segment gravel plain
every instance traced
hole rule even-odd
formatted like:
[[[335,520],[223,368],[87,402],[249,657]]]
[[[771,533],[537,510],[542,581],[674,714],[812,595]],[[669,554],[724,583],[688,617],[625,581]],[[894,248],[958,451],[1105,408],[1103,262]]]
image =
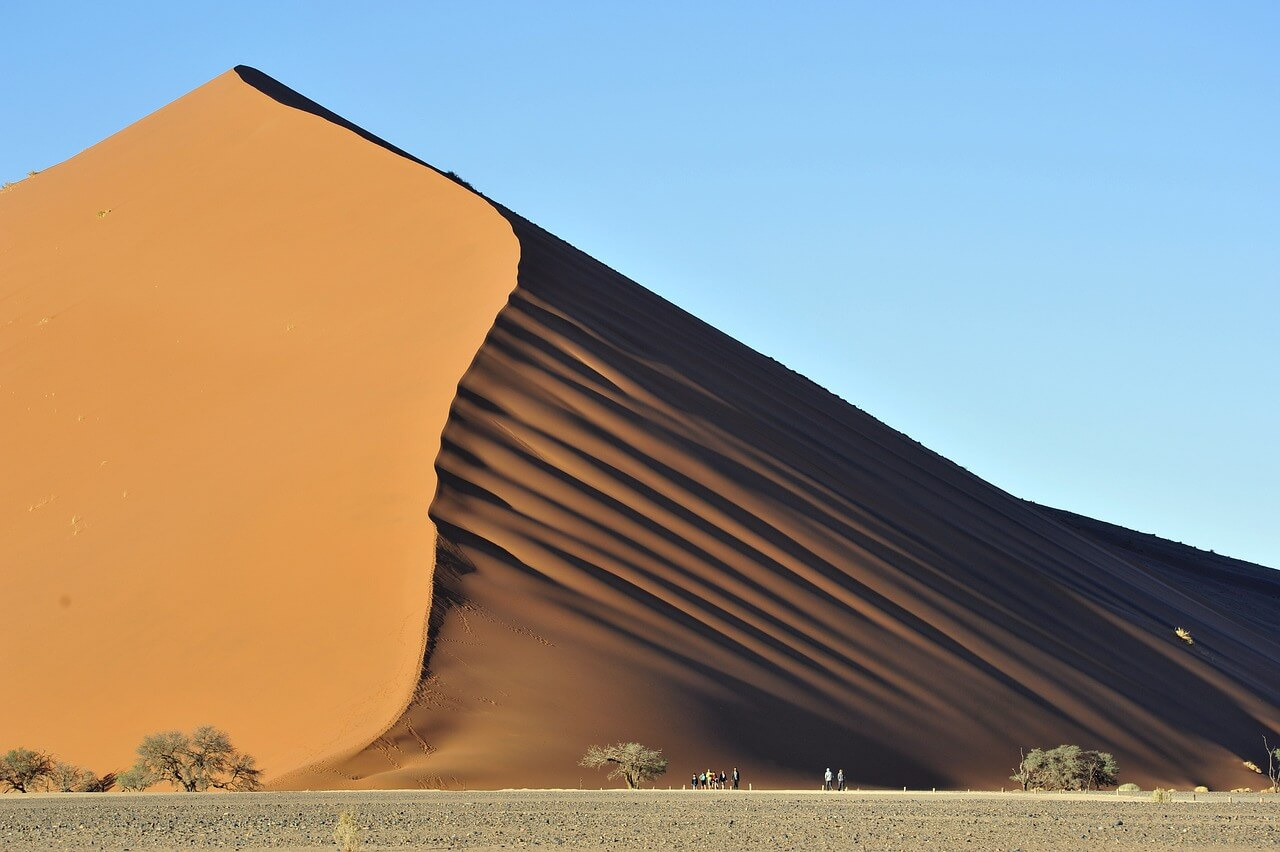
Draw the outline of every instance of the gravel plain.
[[[1144,796],[959,793],[600,791],[464,792],[408,791],[229,794],[49,794],[0,796],[0,849],[10,852],[33,850],[278,849],[336,849],[332,834],[340,813],[352,814],[363,849],[709,849],[885,850],[1230,849],[1280,847],[1280,799],[1214,794],[1157,805]]]

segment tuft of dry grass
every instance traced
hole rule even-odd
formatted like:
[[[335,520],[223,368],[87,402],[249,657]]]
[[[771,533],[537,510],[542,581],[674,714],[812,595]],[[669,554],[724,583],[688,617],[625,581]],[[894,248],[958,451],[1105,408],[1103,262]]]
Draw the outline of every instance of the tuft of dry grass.
[[[1157,788],[1151,792],[1151,801],[1158,803],[1166,803],[1172,801],[1173,790],[1161,788]]]
[[[351,812],[344,811],[339,817],[333,834],[333,838],[340,852],[356,852],[362,844]]]
[[[1195,642],[1189,630],[1179,626],[1174,629],[1174,632],[1177,637],[1188,645],[1193,645]]]

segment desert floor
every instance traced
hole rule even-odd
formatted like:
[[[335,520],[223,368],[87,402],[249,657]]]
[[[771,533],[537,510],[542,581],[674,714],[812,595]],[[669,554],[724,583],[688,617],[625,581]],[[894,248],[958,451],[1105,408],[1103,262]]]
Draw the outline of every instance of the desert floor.
[[[0,847],[9,852],[40,849],[60,850],[214,848],[250,850],[336,848],[331,835],[341,813],[352,813],[363,849],[501,849],[541,847],[589,849],[867,849],[1215,849],[1280,846],[1280,801],[1244,795],[1179,795],[1173,803],[1155,804],[1147,796],[930,793],[807,792],[575,791],[418,792],[318,792],[242,794],[48,794],[0,796]]]

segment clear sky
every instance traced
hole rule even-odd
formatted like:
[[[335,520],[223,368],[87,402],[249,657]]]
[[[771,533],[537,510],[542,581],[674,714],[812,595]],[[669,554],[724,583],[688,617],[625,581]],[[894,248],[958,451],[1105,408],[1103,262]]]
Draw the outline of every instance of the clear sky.
[[[472,184],[618,270],[1018,496],[1280,568],[1280,2],[1243,2],[712,2],[84,2],[9,0],[0,6],[1,180],[61,161],[239,63],[253,65],[388,140]]]

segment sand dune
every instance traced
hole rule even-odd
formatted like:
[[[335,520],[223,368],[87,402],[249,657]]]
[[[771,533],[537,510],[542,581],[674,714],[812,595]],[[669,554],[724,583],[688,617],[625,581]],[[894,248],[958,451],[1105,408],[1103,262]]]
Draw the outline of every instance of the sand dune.
[[[1238,765],[1280,721],[1275,573],[1027,503],[1004,493],[527,222],[247,68],[227,75],[97,147],[0,197],[4,404],[12,408],[21,486],[0,515],[6,559],[1,592],[33,601],[27,640],[0,653],[31,682],[75,684],[71,699],[109,704],[95,724],[66,732],[83,707],[0,708],[0,727],[31,743],[112,761],[143,730],[210,719],[232,729],[269,764],[276,787],[567,786],[601,783],[575,763],[587,743],[636,738],[666,750],[675,784],[698,768],[739,766],[756,785],[809,787],[823,767],[841,765],[860,786],[1001,786],[1021,747],[1072,742],[1116,752],[1126,779],[1149,783],[1257,784]],[[153,616],[157,608],[211,597],[201,616],[173,630]],[[258,698],[246,704],[216,688],[228,678]],[[87,637],[105,637],[103,655],[74,656]],[[1193,630],[1194,647],[1173,637],[1175,625]]]
[[[429,599],[434,530],[426,512],[435,490],[434,459],[456,385],[515,283],[518,248],[508,224],[486,203],[445,178],[325,120],[288,106],[230,72],[74,158],[0,193],[0,423],[4,423],[3,499],[0,503],[0,596],[10,614],[0,660],[7,689],[26,697],[0,702],[1,747],[26,744],[105,771],[128,765],[134,745],[148,732],[209,722],[224,727],[273,774],[371,739],[395,717],[417,678]]]
[[[520,283],[458,391],[438,462],[442,485],[431,510],[452,556],[439,570],[431,652],[420,698],[394,729],[350,767],[369,784],[575,785],[583,774],[573,760],[588,742],[635,737],[667,748],[679,779],[700,767],[742,766],[758,783],[804,786],[826,765],[843,764],[857,784],[889,786],[1000,786],[1022,746],[1076,742],[1115,751],[1128,777],[1145,782],[1245,784],[1236,754],[1256,752],[1260,732],[1276,723],[1278,646],[1268,633],[1162,573],[1160,562],[1121,552],[1050,513],[1001,492],[786,369],[737,343],[507,211],[521,245]],[[1186,648],[1171,633],[1177,625],[1191,625],[1198,644]],[[1270,570],[1240,565],[1241,574],[1272,580]]]

